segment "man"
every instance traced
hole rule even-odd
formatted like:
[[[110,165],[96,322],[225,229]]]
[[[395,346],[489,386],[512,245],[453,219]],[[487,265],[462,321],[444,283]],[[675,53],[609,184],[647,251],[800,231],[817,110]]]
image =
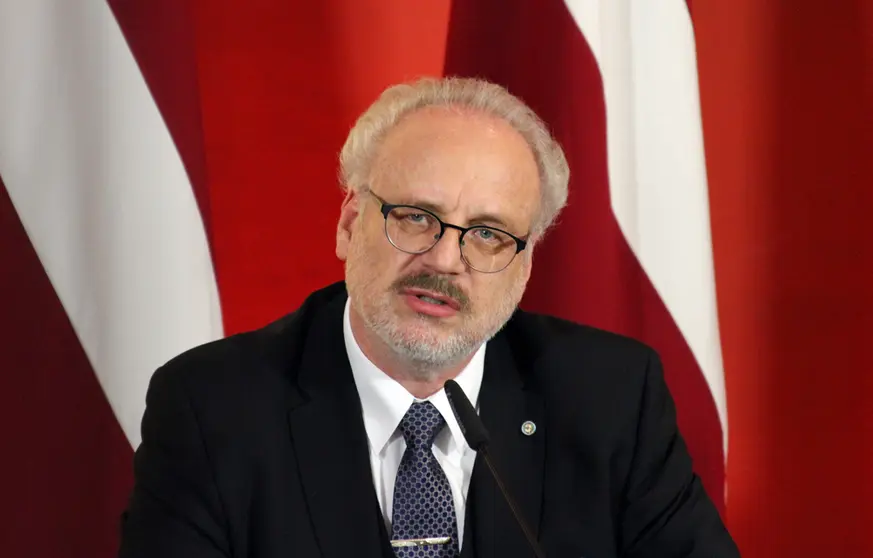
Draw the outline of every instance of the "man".
[[[491,436],[491,455],[547,557],[736,557],[737,550],[691,467],[656,354],[642,344],[606,332],[516,310],[531,272],[533,250],[566,201],[569,172],[563,153],[536,115],[502,88],[476,79],[425,80],[389,89],[356,123],[341,153],[341,176],[346,193],[337,228],[336,254],[346,265],[346,281],[313,293],[299,310],[262,329],[196,348],[167,363],[152,378],[135,462],[136,484],[123,524],[121,557],[371,557],[414,556],[511,558],[534,555],[482,460],[468,447],[442,387],[454,378],[476,407]]]

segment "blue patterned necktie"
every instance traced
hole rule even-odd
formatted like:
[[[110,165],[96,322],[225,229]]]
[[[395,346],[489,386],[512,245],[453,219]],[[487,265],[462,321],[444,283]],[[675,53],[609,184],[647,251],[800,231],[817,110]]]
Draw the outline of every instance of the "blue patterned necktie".
[[[437,435],[446,424],[440,412],[429,402],[414,402],[401,421],[399,428],[405,439],[407,446],[396,477],[393,500],[392,541],[418,541],[394,548],[396,556],[404,558],[432,557],[437,558],[457,558],[459,554],[458,532],[452,492],[448,480],[432,451],[432,445]],[[443,544],[423,544],[422,539],[446,538],[450,538],[450,542]]]

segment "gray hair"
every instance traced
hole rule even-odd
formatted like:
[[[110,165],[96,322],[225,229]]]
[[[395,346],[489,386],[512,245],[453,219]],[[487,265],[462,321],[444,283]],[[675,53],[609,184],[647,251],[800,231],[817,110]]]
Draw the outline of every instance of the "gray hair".
[[[537,239],[551,226],[566,203],[568,194],[569,168],[562,148],[552,136],[544,122],[522,101],[499,85],[481,79],[449,77],[440,79],[424,78],[412,83],[401,84],[390,87],[359,117],[349,134],[340,154],[340,178],[343,189],[357,191],[366,185],[369,179],[370,167],[379,143],[386,133],[404,117],[415,110],[430,106],[449,106],[473,109],[505,120],[523,137],[531,149],[538,167],[541,190],[539,210],[532,228],[532,239]]]

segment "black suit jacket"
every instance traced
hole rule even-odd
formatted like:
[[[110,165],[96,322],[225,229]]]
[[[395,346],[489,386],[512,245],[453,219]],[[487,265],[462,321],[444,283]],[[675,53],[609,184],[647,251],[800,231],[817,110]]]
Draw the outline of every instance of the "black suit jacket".
[[[159,369],[151,379],[142,426],[142,443],[135,453],[135,487],[123,517],[121,558],[302,558],[393,557],[373,486],[361,407],[343,342],[342,321],[346,292],[343,282],[312,294],[299,310],[260,330],[230,337],[186,352]],[[624,557],[737,557],[738,552],[696,475],[676,426],[674,408],[655,352],[635,341],[572,323],[519,311],[488,345],[479,403],[481,417],[491,434],[491,453],[549,557],[597,558]],[[480,458],[476,458],[468,499],[463,557],[508,558],[533,556]],[[520,425],[529,419],[538,426],[533,436],[523,435]]]

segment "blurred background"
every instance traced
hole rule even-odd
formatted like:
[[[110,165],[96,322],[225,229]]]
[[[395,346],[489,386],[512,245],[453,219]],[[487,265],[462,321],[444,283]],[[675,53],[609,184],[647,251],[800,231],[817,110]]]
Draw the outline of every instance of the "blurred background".
[[[873,4],[867,0],[658,0],[426,0],[248,0],[107,0],[82,2],[0,0],[0,437],[4,516],[0,531],[5,556],[114,556],[120,516],[132,483],[132,461],[148,378],[157,366],[194,344],[263,325],[294,309],[313,290],[343,278],[333,252],[341,194],[337,181],[337,154],[354,120],[387,86],[423,76],[474,75],[498,81],[528,102],[547,121],[568,152],[572,174],[569,209],[538,251],[524,306],[641,338],[659,350],[697,470],[746,557],[873,556],[873,259]]]

